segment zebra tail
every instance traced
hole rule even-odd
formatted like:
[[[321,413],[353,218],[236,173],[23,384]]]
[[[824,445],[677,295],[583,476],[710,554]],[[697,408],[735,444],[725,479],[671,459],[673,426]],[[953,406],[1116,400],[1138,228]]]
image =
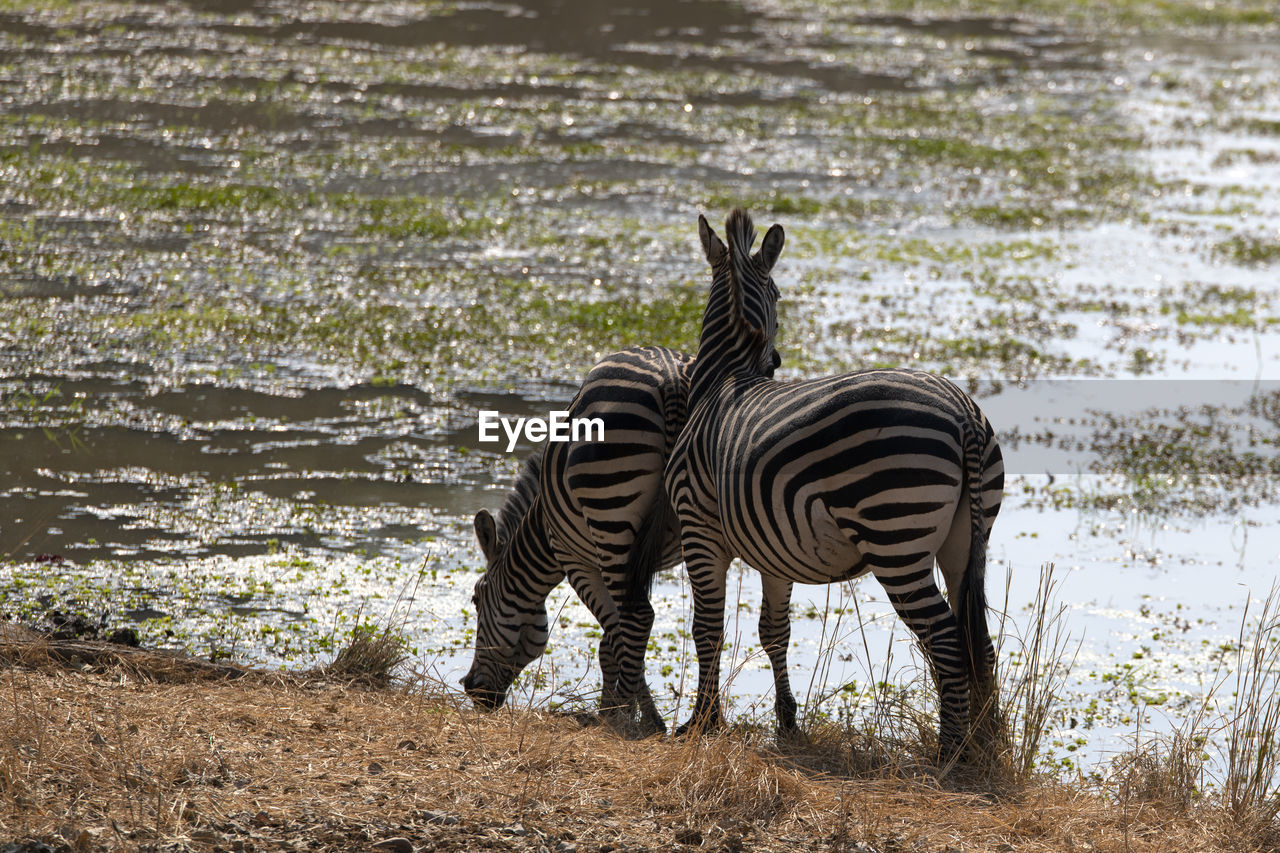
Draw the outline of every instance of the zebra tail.
[[[999,704],[994,655],[987,624],[987,601],[985,587],[986,561],[986,541],[982,494],[983,459],[978,424],[972,421],[965,426],[965,456],[970,504],[971,535],[968,562],[960,584],[958,629],[967,662],[970,690],[970,727],[973,744],[982,760],[1000,762],[1009,754],[1009,742],[1006,725]]]
[[[971,679],[979,691],[978,700],[985,702],[990,698],[994,683],[994,661],[990,660],[987,652],[989,640],[985,583],[987,542],[984,530],[984,514],[982,500],[982,450],[976,425],[971,422],[964,427],[964,453],[969,495],[971,532],[968,561],[960,586],[959,604],[962,610],[958,625]]]
[[[677,528],[677,518],[670,500],[665,491],[661,490],[642,518],[625,567],[626,595],[625,602],[629,607],[648,601],[654,577],[661,568],[669,532]]]

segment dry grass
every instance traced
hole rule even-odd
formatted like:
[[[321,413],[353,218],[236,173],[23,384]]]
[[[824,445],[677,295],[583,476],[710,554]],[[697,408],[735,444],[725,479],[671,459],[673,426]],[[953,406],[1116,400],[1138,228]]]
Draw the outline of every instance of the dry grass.
[[[1004,606],[998,613],[996,656],[1000,663],[998,695],[989,700],[997,705],[992,713],[982,715],[977,747],[983,758],[983,783],[1002,789],[1019,789],[1033,782],[1051,719],[1060,706],[1062,694],[1079,648],[1067,630],[1066,609],[1056,598],[1060,582],[1055,575],[1055,566],[1051,563],[1041,567],[1035,596],[1030,605],[1024,624],[1016,625],[1008,616],[1011,575],[1006,577]]]
[[[1242,827],[1272,830],[1273,838],[1277,817],[1280,813],[1280,796],[1277,792],[1277,778],[1280,774],[1280,590],[1274,587],[1263,603],[1256,626],[1251,633],[1248,628],[1248,608],[1242,618],[1234,676],[1236,708],[1227,726],[1229,749],[1222,793],[1226,808]]]
[[[1018,792],[960,791],[925,765],[891,760],[847,733],[819,729],[810,743],[780,750],[753,731],[734,730],[705,739],[624,741],[600,726],[585,728],[567,717],[524,711],[481,715],[439,688],[376,688],[360,683],[285,678],[262,673],[235,679],[185,678],[151,679],[136,668],[107,663],[88,667],[34,654],[24,661],[13,657],[0,675],[0,839],[37,839],[76,850],[140,849],[353,850],[389,841],[385,849],[605,850],[628,849],[940,851],[945,850],[1250,850],[1203,813],[1132,800],[1121,805],[1101,793],[1033,779]]]
[[[324,674],[333,678],[358,680],[377,686],[388,686],[391,682],[395,671],[407,658],[403,639],[388,628],[380,629],[366,627],[355,630],[348,643],[340,649],[333,662],[324,668]]]
[[[1200,703],[1170,735],[1148,740],[1114,761],[1109,787],[1112,797],[1125,806],[1135,802],[1172,814],[1197,818],[1217,828],[1218,836],[1226,846],[1243,850],[1280,850],[1280,614],[1280,588],[1274,588],[1263,601],[1257,619],[1251,625],[1251,608],[1246,601],[1234,654],[1223,659]],[[1218,694],[1230,687],[1230,707],[1225,711],[1214,710]],[[1217,777],[1206,768],[1219,768]]]

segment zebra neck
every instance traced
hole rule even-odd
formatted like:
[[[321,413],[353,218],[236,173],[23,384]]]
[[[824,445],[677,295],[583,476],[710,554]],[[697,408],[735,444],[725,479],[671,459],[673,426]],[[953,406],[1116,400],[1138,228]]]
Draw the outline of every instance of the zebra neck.
[[[687,409],[691,413],[698,402],[710,395],[714,394],[727,378],[737,375],[759,375],[759,354],[755,348],[747,346],[744,342],[738,346],[707,354],[705,361],[701,348],[694,366],[690,382]]]
[[[690,381],[689,410],[726,377],[738,373],[759,374],[762,351],[770,345],[763,332],[751,324],[745,317],[740,295],[728,277],[716,277],[704,314],[698,349]]]
[[[544,509],[540,494],[534,500],[516,528],[503,556],[502,564],[505,569],[502,575],[504,591],[522,598],[535,598],[539,601],[545,598],[565,575],[556,557],[548,534]]]

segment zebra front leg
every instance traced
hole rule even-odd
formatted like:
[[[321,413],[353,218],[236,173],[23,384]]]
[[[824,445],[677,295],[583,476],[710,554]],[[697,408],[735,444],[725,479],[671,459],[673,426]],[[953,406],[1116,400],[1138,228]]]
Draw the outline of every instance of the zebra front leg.
[[[791,737],[798,733],[796,722],[797,704],[790,687],[787,660],[790,631],[789,607],[792,590],[792,582],[761,574],[762,584],[762,604],[759,622],[759,636],[762,646],[770,658],[775,686],[775,705],[778,737],[783,738]]]
[[[616,715],[623,702],[620,690],[620,668],[617,663],[615,652],[607,636],[602,636],[600,643],[598,656],[601,670],[602,680],[601,691],[598,707],[598,713],[602,716]]]
[[[699,538],[694,546],[685,545],[686,566],[694,596],[693,633],[699,666],[697,694],[692,718],[677,729],[677,736],[693,731],[709,732],[719,728],[722,722],[719,688],[720,659],[724,633],[725,589],[729,558],[721,552],[708,551],[705,540]]]
[[[574,564],[567,571],[567,577],[575,592],[596,618],[602,633],[598,655],[601,670],[602,682],[598,711],[601,716],[612,723],[617,721],[622,709],[627,703],[624,692],[621,688],[622,678],[618,644],[619,626],[619,614],[614,606],[612,598],[602,581],[599,572]]]
[[[966,662],[962,652],[955,616],[933,579],[932,558],[901,574],[885,576],[876,572],[895,610],[920,641],[933,672],[939,692],[939,762],[945,766],[957,758],[966,740],[969,714],[969,688]]]

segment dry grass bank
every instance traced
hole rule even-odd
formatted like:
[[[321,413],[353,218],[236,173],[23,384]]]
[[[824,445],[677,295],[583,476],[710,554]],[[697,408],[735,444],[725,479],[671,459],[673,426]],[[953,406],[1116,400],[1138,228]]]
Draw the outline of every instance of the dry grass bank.
[[[328,679],[166,668],[149,675],[144,657],[51,656],[42,641],[0,642],[0,842],[42,840],[55,849],[268,850],[658,850],[1043,851],[1242,850],[1263,847],[1256,834],[1232,836],[1231,822],[1160,797],[1145,799],[1129,785],[1124,798],[1038,779],[998,794],[937,779],[925,769],[863,770],[847,739],[826,732],[819,745],[780,750],[746,731],[706,739],[625,741],[602,727],[584,726],[567,717],[531,712],[478,714],[458,697]]]

